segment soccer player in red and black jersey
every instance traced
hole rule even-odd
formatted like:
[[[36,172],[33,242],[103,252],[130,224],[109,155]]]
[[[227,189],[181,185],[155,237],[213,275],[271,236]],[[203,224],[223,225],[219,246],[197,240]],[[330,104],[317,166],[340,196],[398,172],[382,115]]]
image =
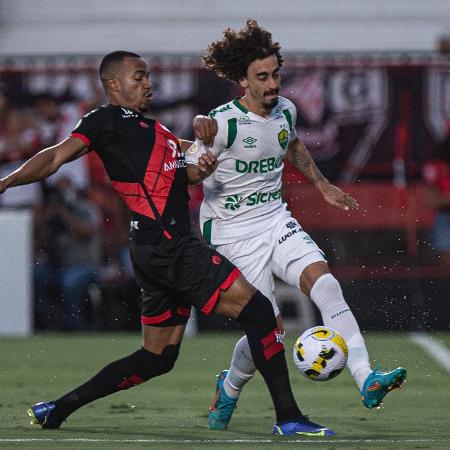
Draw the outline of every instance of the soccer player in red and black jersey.
[[[82,118],[70,137],[55,146],[44,149],[30,159],[14,172],[0,180],[0,193],[11,187],[35,182],[51,175],[62,165],[91,151],[95,151],[101,159],[114,187],[126,202],[132,214],[131,231],[131,255],[136,277],[142,293],[142,315],[143,343],[139,350],[106,366],[88,381],[54,401],[37,403],[27,411],[34,422],[45,428],[57,428],[69,415],[82,406],[97,399],[134,386],[170,371],[176,361],[191,306],[195,306],[204,314],[214,313],[238,320],[247,335],[253,358],[267,385],[275,407],[277,424],[305,420],[296,403],[291,390],[283,346],[270,301],[245,280],[238,270],[224,257],[198,240],[190,231],[187,184],[199,182],[213,171],[217,164],[212,154],[205,153],[197,166],[187,167],[177,138],[160,123],[144,116],[152,97],[148,65],[138,54],[118,50],[105,56],[100,66],[100,77],[109,103],[92,111]],[[214,124],[200,118],[194,125],[197,137],[207,140],[215,134]],[[322,427],[323,435],[335,434],[330,430]],[[315,431],[321,426],[310,422]]]

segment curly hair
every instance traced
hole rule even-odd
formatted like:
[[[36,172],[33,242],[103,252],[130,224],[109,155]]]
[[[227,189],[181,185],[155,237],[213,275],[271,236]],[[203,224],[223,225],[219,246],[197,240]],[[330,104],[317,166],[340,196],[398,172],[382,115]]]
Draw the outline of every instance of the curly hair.
[[[271,33],[258,25],[256,21],[250,19],[246,21],[246,26],[238,32],[229,28],[224,31],[222,40],[209,44],[206,55],[202,58],[204,63],[207,68],[213,71],[220,77],[237,82],[241,79],[247,76],[247,71],[250,64],[257,59],[261,59],[275,55],[281,68],[283,61],[280,51],[281,47],[278,42],[273,42]]]

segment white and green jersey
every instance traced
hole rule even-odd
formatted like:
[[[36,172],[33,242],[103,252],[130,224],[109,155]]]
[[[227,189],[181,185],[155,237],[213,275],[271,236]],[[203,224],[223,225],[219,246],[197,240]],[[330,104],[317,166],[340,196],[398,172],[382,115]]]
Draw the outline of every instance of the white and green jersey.
[[[296,138],[295,124],[296,120],[296,109],[292,102],[280,96],[278,103],[269,116],[264,118],[249,111],[236,99],[211,111],[210,116],[217,120],[218,130],[213,146],[209,149],[217,158],[219,163],[216,171],[203,182],[204,198],[200,210],[200,222],[204,237],[212,244],[217,245],[240,241],[256,235],[270,227],[272,215],[278,210],[284,209],[281,196],[283,162],[290,142]],[[186,162],[194,164],[206,150],[201,141],[196,141],[196,146],[191,147],[186,154]]]

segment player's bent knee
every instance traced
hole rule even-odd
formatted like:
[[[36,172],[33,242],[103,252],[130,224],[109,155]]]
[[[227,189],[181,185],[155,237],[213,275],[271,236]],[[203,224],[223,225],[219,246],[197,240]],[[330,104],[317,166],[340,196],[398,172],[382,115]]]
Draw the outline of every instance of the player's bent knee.
[[[168,345],[164,350],[161,356],[163,356],[164,360],[164,366],[165,370],[164,374],[172,370],[173,369],[178,358],[179,354],[180,345],[178,344],[176,345]]]
[[[301,290],[304,294],[309,295],[314,285],[321,277],[325,275],[330,274],[328,266],[325,261],[317,261],[307,266],[303,271],[300,276],[299,284]]]
[[[310,297],[316,304],[319,308],[324,307],[331,307],[337,304],[346,303],[344,298],[340,284],[336,278],[330,273],[327,273],[319,277],[311,288]]]
[[[253,296],[257,290],[253,285],[249,283],[245,277],[241,274],[224,293],[224,298],[238,299],[242,302],[247,303]]]
[[[167,345],[160,355],[148,351],[143,348],[140,351],[140,367],[139,374],[144,381],[146,381],[157,376],[170,372],[173,368],[178,357],[180,345]]]
[[[259,291],[256,291],[250,300],[243,309],[241,313],[238,318],[238,321],[242,321],[244,319],[250,320],[256,323],[260,320],[265,320],[270,319],[275,325],[276,322],[272,304],[269,299],[265,296]]]
[[[253,297],[257,291],[255,287],[248,282],[241,274],[227,290],[221,291],[219,299],[214,310],[214,313],[235,319],[237,318],[245,306]]]

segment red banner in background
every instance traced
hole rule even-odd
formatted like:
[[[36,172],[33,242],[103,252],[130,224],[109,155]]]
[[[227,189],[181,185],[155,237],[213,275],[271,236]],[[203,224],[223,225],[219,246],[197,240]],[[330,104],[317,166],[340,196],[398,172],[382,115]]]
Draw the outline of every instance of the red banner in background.
[[[407,181],[419,178],[423,163],[431,157],[436,146],[445,136],[450,118],[450,62],[442,56],[427,55],[414,58],[403,55],[379,56],[362,55],[347,57],[286,57],[281,94],[291,99],[298,106],[297,131],[326,176],[336,182],[353,183],[359,180],[383,179],[392,181],[402,190]],[[182,137],[192,137],[191,125],[193,116],[199,113],[205,113],[241,93],[237,85],[219,79],[199,65],[198,58],[184,57],[180,58],[150,58],[155,95],[151,113]],[[0,89],[13,103],[28,108],[38,94],[49,93],[65,104],[65,110],[70,111],[67,105],[103,101],[96,71],[99,58],[38,58],[16,61],[4,61],[0,68]],[[68,116],[65,126],[70,128],[68,121],[76,120]]]

